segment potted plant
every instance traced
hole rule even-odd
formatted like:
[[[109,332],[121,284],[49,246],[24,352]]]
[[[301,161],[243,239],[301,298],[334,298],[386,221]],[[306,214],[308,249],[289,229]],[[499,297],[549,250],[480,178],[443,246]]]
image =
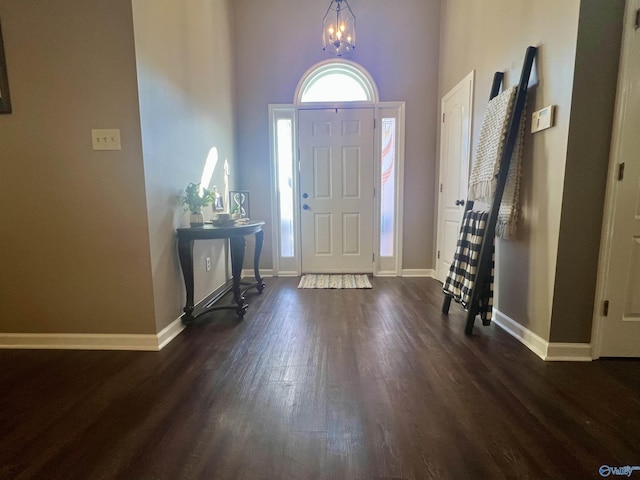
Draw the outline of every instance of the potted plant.
[[[200,193],[200,183],[190,183],[185,190],[182,199],[184,211],[189,210],[190,214],[190,224],[192,227],[205,225],[202,211],[202,208],[211,204],[214,199],[214,194],[204,187]]]

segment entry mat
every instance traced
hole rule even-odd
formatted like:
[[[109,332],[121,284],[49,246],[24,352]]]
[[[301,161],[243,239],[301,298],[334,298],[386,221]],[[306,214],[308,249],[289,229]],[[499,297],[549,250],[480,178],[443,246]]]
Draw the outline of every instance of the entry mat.
[[[372,287],[367,275],[355,275],[351,274],[339,275],[315,274],[307,274],[302,277],[297,288],[314,289],[371,289]]]

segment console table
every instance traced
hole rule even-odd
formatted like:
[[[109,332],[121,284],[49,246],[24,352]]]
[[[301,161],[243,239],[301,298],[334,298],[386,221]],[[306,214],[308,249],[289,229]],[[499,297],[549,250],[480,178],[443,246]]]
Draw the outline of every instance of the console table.
[[[263,243],[264,233],[262,229],[264,222],[254,222],[252,223],[222,227],[206,224],[200,227],[177,228],[179,258],[186,288],[186,303],[182,320],[184,324],[190,324],[198,317],[213,310],[230,309],[234,310],[239,317],[243,317],[248,307],[244,297],[244,292],[251,288],[256,288],[261,294],[265,285],[259,273],[259,260]],[[208,303],[202,311],[194,315],[194,282],[193,249],[195,240],[229,239],[232,268],[232,276],[233,304],[221,305],[211,305],[215,300]],[[243,264],[246,243],[245,236],[255,234],[255,242],[254,265],[255,283],[246,284],[240,281]],[[229,291],[227,288],[220,296]]]

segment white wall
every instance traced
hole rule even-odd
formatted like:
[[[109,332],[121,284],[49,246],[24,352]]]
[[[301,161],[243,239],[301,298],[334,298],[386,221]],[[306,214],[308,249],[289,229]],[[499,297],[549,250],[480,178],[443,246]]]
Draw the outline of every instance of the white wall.
[[[234,88],[231,19],[228,0],[133,0],[133,8],[145,175],[145,187],[148,206],[149,230],[156,324],[159,331],[181,314],[185,301],[184,287],[176,250],[175,228],[188,225],[188,213],[183,213],[179,200],[182,190],[191,182],[200,182],[209,150],[216,146],[219,158],[210,186],[216,185],[223,193],[223,161],[228,158],[232,175],[237,173],[235,166]],[[198,241],[194,248],[195,294],[196,302],[226,281],[226,274],[223,241]],[[205,257],[211,257],[214,264],[211,272],[205,272]],[[211,217],[211,207],[205,209],[206,221]]]

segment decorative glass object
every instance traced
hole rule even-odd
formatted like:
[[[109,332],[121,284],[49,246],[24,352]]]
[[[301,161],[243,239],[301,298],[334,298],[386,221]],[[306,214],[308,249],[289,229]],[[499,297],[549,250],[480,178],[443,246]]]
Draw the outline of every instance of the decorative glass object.
[[[245,218],[250,218],[249,203],[250,195],[248,191],[230,191],[229,194],[230,198],[229,202],[230,208],[230,212],[233,217],[238,219]]]

